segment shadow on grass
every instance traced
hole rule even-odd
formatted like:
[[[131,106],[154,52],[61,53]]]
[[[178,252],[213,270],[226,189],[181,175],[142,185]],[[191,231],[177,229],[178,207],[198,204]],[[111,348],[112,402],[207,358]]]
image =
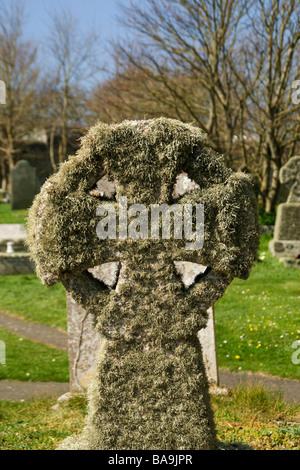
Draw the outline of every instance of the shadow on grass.
[[[224,442],[218,441],[218,450],[255,450],[255,448],[249,445],[244,443],[234,442]]]

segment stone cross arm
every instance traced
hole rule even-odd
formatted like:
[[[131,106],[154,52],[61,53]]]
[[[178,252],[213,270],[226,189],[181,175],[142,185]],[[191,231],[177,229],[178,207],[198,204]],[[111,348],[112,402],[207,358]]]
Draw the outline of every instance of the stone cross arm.
[[[286,164],[280,169],[279,177],[282,184],[287,184],[288,182],[291,186],[292,184],[289,195],[287,202],[289,203],[296,202],[300,202],[300,156],[295,156],[290,158]]]

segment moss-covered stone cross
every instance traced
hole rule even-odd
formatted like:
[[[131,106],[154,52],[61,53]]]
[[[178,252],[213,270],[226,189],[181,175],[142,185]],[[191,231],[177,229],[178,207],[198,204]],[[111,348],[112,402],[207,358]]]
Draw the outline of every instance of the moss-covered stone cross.
[[[28,243],[40,277],[47,286],[62,281],[69,294],[94,317],[96,329],[100,332],[102,339],[88,393],[89,407],[86,425],[82,434],[64,441],[59,448],[64,449],[152,450],[213,449],[217,445],[212,411],[210,406],[207,382],[197,332],[206,325],[208,308],[220,298],[234,277],[247,278],[254,260],[258,245],[256,200],[249,177],[240,173],[235,173],[226,167],[221,156],[205,146],[205,137],[198,128],[175,120],[162,118],[146,121],[127,121],[114,125],[96,124],[82,140],[80,151],[61,166],[59,172],[48,179],[30,210]],[[117,212],[120,196],[126,196],[129,204],[174,204],[172,196],[176,178],[183,170],[200,187],[177,200],[178,204],[204,204],[205,228],[204,244],[202,250],[185,250],[186,240],[134,239],[99,240],[96,233],[98,221],[97,207],[105,202],[97,190],[97,182],[105,175],[114,180],[116,188],[115,205]],[[109,288],[93,277],[90,269],[104,263],[117,261],[121,265],[117,289]],[[179,261],[192,261],[206,267],[189,288],[184,287],[173,263]]]

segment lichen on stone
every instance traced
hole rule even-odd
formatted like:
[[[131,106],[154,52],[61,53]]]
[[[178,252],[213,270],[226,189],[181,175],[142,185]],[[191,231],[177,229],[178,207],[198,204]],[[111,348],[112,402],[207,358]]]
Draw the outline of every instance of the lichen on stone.
[[[226,167],[223,158],[205,145],[205,136],[197,127],[174,120],[162,118],[147,121],[126,121],[112,126],[99,122],[82,138],[80,150],[61,166],[58,173],[50,177],[35,200],[29,214],[28,243],[39,277],[47,285],[62,281],[71,296],[94,317],[95,327],[103,337],[89,390],[89,410],[85,429],[79,437],[69,439],[61,444],[60,449],[197,450],[216,447],[216,435],[200,345],[196,333],[206,326],[208,308],[220,298],[234,277],[248,278],[258,247],[258,227],[256,201],[249,175],[234,172]],[[129,204],[174,204],[173,193],[177,176],[184,171],[197,185],[195,190],[175,201],[179,204],[204,204],[205,228],[203,249],[186,251],[185,240],[117,239],[99,240],[96,233],[97,221],[96,210],[103,200],[93,196],[92,189],[104,175],[114,181],[116,189],[114,204],[118,214],[118,202],[121,196],[126,196]],[[121,267],[116,288],[108,288],[87,270],[107,262],[119,262]],[[185,288],[173,263],[181,261],[195,262],[208,267],[192,286]]]

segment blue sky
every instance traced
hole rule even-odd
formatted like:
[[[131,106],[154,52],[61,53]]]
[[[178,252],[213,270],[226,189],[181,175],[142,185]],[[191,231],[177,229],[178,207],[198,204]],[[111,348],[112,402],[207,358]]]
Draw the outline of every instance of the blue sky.
[[[27,15],[27,24],[25,30],[27,34],[35,39],[39,40],[44,37],[47,21],[47,11],[51,11],[54,7],[58,12],[60,7],[65,7],[70,8],[76,18],[78,18],[83,29],[93,26],[99,30],[101,36],[109,37],[116,36],[121,30],[116,20],[116,16],[120,13],[120,4],[126,5],[130,5],[130,0],[25,0],[24,2]],[[3,2],[8,4],[10,0]]]
[[[65,8],[70,9],[73,15],[78,21],[80,29],[84,32],[92,28],[96,30],[99,35],[103,45],[108,44],[109,40],[124,34],[124,30],[118,23],[117,16],[123,14],[120,5],[130,6],[131,0],[24,0],[21,2],[25,5],[26,23],[24,29],[25,38],[41,44],[46,40],[49,35],[47,24],[49,20],[48,12],[57,11],[61,8]],[[11,0],[0,0],[0,4],[9,5]],[[109,62],[109,56],[105,53],[103,47],[103,56]],[[140,2],[144,0],[136,0]]]

